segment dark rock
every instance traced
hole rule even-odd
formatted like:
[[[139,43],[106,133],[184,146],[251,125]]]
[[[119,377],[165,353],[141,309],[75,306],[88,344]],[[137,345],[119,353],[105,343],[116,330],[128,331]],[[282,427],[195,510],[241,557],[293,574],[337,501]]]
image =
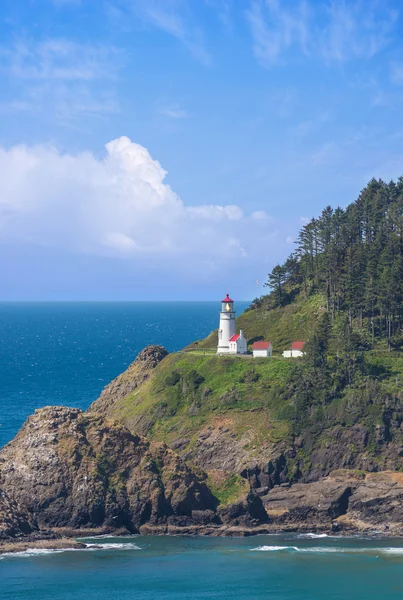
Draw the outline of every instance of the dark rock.
[[[262,498],[263,504],[269,516],[273,522],[283,523],[312,523],[314,528],[320,525],[329,525],[332,520],[346,513],[348,506],[348,501],[352,493],[352,489],[349,481],[342,481],[328,478],[328,479],[308,484],[299,483],[287,488],[282,486],[273,488]]]
[[[30,534],[36,530],[37,528],[33,518],[26,514],[17,503],[10,498],[4,490],[0,490],[0,541],[10,538],[16,538]]]
[[[95,414],[85,414],[78,410],[59,407],[48,407],[37,411],[27,421],[14,440],[0,452],[0,486],[3,495],[18,504],[26,522],[36,520],[40,528],[59,527],[96,527],[108,525],[115,528],[124,527],[134,533],[145,522],[162,522],[172,516],[191,516],[193,511],[215,509],[216,501],[203,481],[199,480],[177,455],[161,443],[150,443],[147,439],[131,434],[122,424],[107,421]],[[13,513],[18,521],[18,512],[14,508]],[[20,530],[24,521],[20,519]]]
[[[383,472],[385,473],[376,473],[368,475],[357,487],[353,495],[350,500],[349,511],[350,518],[369,523],[374,527],[381,528],[393,525],[403,527],[403,473]]]
[[[189,444],[190,440],[191,439],[185,438],[177,440],[171,444],[171,448],[174,450],[176,450],[182,448],[183,448]]]
[[[210,525],[213,523],[220,523],[220,520],[217,514],[213,511],[209,510],[203,511],[192,511],[192,519],[194,524],[205,525]]]
[[[268,517],[263,505],[261,499],[257,494],[250,492],[245,500],[241,500],[235,503],[223,507],[219,507],[218,513],[223,523],[233,526],[250,526],[268,522]]]

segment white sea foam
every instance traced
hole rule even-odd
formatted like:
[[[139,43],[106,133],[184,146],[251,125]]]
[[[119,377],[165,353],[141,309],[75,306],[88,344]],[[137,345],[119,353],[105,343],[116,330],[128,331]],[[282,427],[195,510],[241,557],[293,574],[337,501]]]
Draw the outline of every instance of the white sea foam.
[[[86,549],[97,550],[107,550],[111,549],[128,550],[141,550],[140,547],[133,543],[101,543],[93,542],[91,543],[86,543]]]
[[[52,554],[57,554],[67,552],[81,551],[77,548],[50,549],[42,549],[30,548],[24,551],[14,552],[10,552],[2,554],[0,558],[11,557],[30,557],[47,555]]]
[[[378,555],[383,554],[395,556],[403,556],[403,548],[393,547],[378,547],[370,548],[372,547],[359,548],[337,547],[332,546],[312,547],[281,546],[269,546],[263,545],[263,546],[252,548],[251,551],[269,552],[286,551],[306,553],[321,553],[326,554],[330,553],[349,554],[373,554]]]
[[[342,553],[350,551],[346,548],[328,547],[307,547],[285,546],[268,546],[264,545],[259,547],[250,549],[253,551],[269,552],[284,551],[298,552],[315,553]],[[352,553],[357,550],[351,549]]]
[[[303,539],[316,539],[325,538],[329,537],[329,535],[325,533],[320,534],[310,533],[306,533],[304,534],[298,534],[298,538]]]
[[[377,550],[382,553],[393,555],[403,555],[403,548],[396,548],[391,547],[387,548],[378,548]]]
[[[69,552],[78,552],[110,550],[141,550],[140,547],[133,543],[101,543],[93,542],[91,543],[86,543],[84,548],[73,548],[51,549],[44,549],[30,548],[24,551],[16,552],[11,552],[0,555],[0,560],[6,557],[32,557]]]
[[[279,551],[292,550],[296,551],[300,550],[296,547],[292,546],[271,546],[263,545],[263,546],[252,548],[251,551],[273,552]]]

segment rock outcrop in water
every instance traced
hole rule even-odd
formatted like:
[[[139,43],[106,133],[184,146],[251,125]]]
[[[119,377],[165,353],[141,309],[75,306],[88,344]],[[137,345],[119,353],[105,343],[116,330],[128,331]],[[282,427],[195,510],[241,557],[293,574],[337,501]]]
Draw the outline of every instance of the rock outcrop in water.
[[[375,531],[402,535],[403,531],[403,473],[394,472],[368,473],[340,470],[333,472],[330,476],[311,483],[276,486],[261,497],[271,523],[281,529],[299,529],[303,527],[307,530],[362,531]]]
[[[26,422],[14,440],[0,452],[0,538],[8,538],[40,531],[91,528],[123,529],[129,532],[139,532],[146,523],[148,529],[165,527],[200,527],[209,524],[215,527],[228,523],[249,525],[258,523],[259,513],[265,517],[261,501],[257,496],[240,503],[233,515],[217,511],[217,500],[206,485],[204,473],[196,475],[179,456],[163,443],[153,442],[133,434],[124,426],[115,421],[108,421],[98,414],[86,414],[77,409],[58,407],[47,407],[36,411]]]
[[[81,410],[59,407],[49,407],[37,411],[27,421],[14,440],[0,452],[0,486],[5,498],[16,499],[23,514],[32,516],[40,528],[67,527],[71,528],[108,526],[123,527],[134,533],[146,522],[159,523],[181,516],[192,517],[192,511],[215,510],[216,501],[204,482],[195,476],[177,455],[163,444],[150,442],[132,434],[119,423],[106,421],[100,416],[83,414]],[[6,508],[18,518],[18,513],[9,502]],[[12,531],[12,522],[8,529]]]
[[[366,457],[366,431],[363,425],[342,429],[334,434],[332,443],[312,450],[310,457],[312,468],[302,476],[296,458],[298,450],[306,441],[302,435],[287,446],[263,441],[258,449],[248,429],[240,426],[236,405],[229,410],[224,401],[196,434],[197,438],[179,437],[175,430],[171,448],[158,440],[148,414],[147,427],[153,434],[154,440],[137,434],[135,428],[116,419],[121,401],[135,408],[137,396],[154,384],[153,393],[165,385],[173,387],[172,366],[164,348],[152,346],[141,352],[130,368],[108,386],[87,413],[72,408],[48,407],[37,411],[26,422],[13,441],[0,451],[0,541],[20,539],[51,539],[92,531],[225,535],[288,531],[379,531],[390,534],[403,534],[403,475],[393,470],[400,466],[401,454],[392,444],[383,449],[383,472],[375,472],[382,464]],[[182,380],[183,393],[192,395],[192,402],[206,402],[209,396],[207,388],[198,396],[190,385],[197,376],[190,370],[190,375]],[[263,413],[255,411],[248,422],[259,428]],[[167,402],[161,399],[162,423],[166,417]],[[351,460],[352,447],[358,457]]]

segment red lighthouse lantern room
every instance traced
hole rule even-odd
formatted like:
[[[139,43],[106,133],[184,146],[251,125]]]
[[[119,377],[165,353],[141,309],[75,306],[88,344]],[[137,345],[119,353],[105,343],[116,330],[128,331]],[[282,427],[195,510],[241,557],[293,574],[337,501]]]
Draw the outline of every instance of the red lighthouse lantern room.
[[[233,312],[234,312],[234,302],[229,296],[229,294],[227,294],[225,298],[222,301],[222,312],[228,313]]]

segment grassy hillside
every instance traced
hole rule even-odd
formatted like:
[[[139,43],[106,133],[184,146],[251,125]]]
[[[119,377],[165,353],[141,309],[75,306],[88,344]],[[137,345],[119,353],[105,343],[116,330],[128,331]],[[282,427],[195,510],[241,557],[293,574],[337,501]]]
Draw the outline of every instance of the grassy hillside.
[[[327,475],[334,469],[345,468],[372,471],[386,469],[403,470],[403,330],[403,244],[403,180],[393,185],[373,180],[356,201],[345,210],[326,208],[320,217],[303,226],[298,238],[297,249],[283,264],[275,266],[269,276],[270,294],[259,299],[237,319],[237,330],[243,329],[250,347],[254,341],[265,339],[273,342],[273,359],[216,356],[217,331],[189,346],[187,352],[172,354],[163,359],[144,381],[124,395],[125,379],[118,379],[105,398],[110,412],[133,430],[166,442],[186,460],[207,470],[211,485],[223,501],[237,494],[241,485],[240,474],[247,475],[254,488],[295,480],[307,481]],[[282,359],[281,354],[295,340],[306,341],[304,358],[297,361]]]
[[[310,481],[328,475],[333,469],[384,470],[403,470],[403,353],[388,351],[383,338],[369,344],[365,323],[360,329],[358,321],[349,326],[348,316],[342,314],[332,319],[326,310],[324,297],[319,294],[306,295],[301,293],[286,306],[273,308],[270,296],[261,299],[259,305],[237,317],[237,328],[243,328],[250,344],[257,339],[272,340],[275,354],[272,359],[255,359],[249,356],[216,356],[216,332],[181,352],[159,357],[154,369],[142,371],[142,363],[135,364],[112,384],[101,404],[103,411],[126,424],[132,431],[166,443],[194,467],[200,467],[207,473],[209,486],[222,503],[232,502],[245,494],[247,472],[250,484],[257,488],[285,481]],[[280,354],[295,339],[307,340],[306,358],[297,360],[283,359]],[[133,377],[138,383],[130,388]]]
[[[281,409],[277,401],[277,390],[283,388],[293,366],[292,362],[281,359],[268,360],[237,357],[220,357],[195,351],[191,352],[171,354],[160,363],[146,383],[117,403],[113,410],[115,414],[134,429],[172,445],[180,438],[188,438],[187,451],[197,444],[200,430],[212,422],[223,421],[230,415],[231,431],[238,438],[243,436],[247,427],[251,430],[253,444],[260,444],[264,438],[270,441],[276,441],[284,435],[285,422],[281,421]],[[262,413],[266,415],[264,419],[256,419]],[[269,414],[276,419],[271,421]]]
[[[249,345],[258,340],[264,339],[272,342],[274,353],[280,354],[283,350],[287,349],[292,341],[299,340],[307,340],[311,334],[319,317],[325,310],[326,302],[325,297],[319,294],[307,297],[301,294],[293,303],[281,308],[269,308],[269,300],[266,296],[258,308],[248,309],[237,318],[237,329],[243,329]],[[202,348],[215,348],[217,344],[217,331],[214,331],[205,339],[192,344],[193,347]]]
[[[294,366],[292,362],[281,358],[265,359],[253,359],[249,357],[224,357],[198,351],[169,354],[150,373],[149,377],[130,393],[121,397],[115,395],[127,384],[127,373],[122,375],[112,385],[112,402],[107,411],[108,416],[116,418],[125,424],[134,432],[143,434],[154,440],[164,441],[194,467],[200,467],[207,472],[209,485],[221,503],[226,504],[244,496],[249,484],[239,474],[243,469],[262,460],[269,460],[276,445],[291,444],[290,418],[287,414],[288,403],[281,400],[280,392],[284,387]],[[139,369],[131,366],[131,373]],[[106,404],[104,400],[102,407],[104,413]]]

